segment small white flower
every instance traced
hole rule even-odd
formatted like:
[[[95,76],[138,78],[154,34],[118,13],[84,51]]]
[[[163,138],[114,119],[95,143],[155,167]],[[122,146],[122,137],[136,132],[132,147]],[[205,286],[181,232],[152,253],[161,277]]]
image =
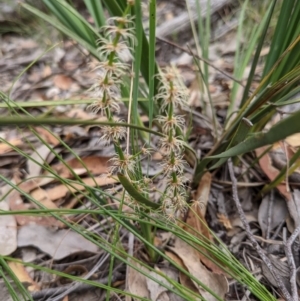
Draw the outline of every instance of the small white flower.
[[[159,76],[161,80],[162,85],[159,89],[158,93],[154,99],[162,101],[161,106],[161,111],[163,111],[167,108],[169,104],[172,104],[175,108],[179,106],[180,107],[186,107],[188,98],[188,91],[184,85],[181,82],[180,84],[178,72],[175,68],[167,68],[162,70]]]
[[[107,109],[108,109],[113,112],[114,111],[118,113],[119,113],[120,109],[119,102],[115,99],[111,98],[107,98],[104,100],[101,99],[99,96],[100,100],[96,101],[88,106],[87,109],[96,114],[100,112],[101,115],[104,115],[106,110]],[[99,90],[99,95],[101,95],[101,93]],[[103,93],[102,96],[103,98]]]
[[[105,144],[109,144],[112,142],[117,142],[125,138],[127,134],[126,128],[123,126],[116,125],[113,125],[109,126],[105,126],[101,127],[103,134],[100,140],[103,140],[107,143]],[[121,123],[122,121],[118,119],[115,119],[110,122]]]
[[[118,39],[123,38],[121,39],[127,40],[128,39],[133,46],[136,42],[136,38],[134,34],[134,31],[133,22],[132,18],[124,17],[113,17],[108,20],[108,25],[102,27],[102,29],[105,35],[112,38],[118,37]]]
[[[142,147],[141,148],[140,153],[145,156],[151,157],[151,152],[153,150],[144,146]]]
[[[132,155],[128,155],[124,154],[124,159],[119,159],[121,158],[117,155],[116,155],[108,161],[111,163],[110,170],[110,171],[113,175],[113,173],[121,172],[127,174],[129,173],[127,172],[133,173],[135,172],[135,168],[136,164],[135,159]]]
[[[179,106],[179,107],[183,108],[187,106],[188,93],[186,89],[183,89],[176,86],[170,87],[166,85],[160,87],[158,94],[156,96],[156,100],[162,100],[161,108],[161,112],[165,110],[169,104],[172,104],[175,108]]]
[[[177,137],[171,135],[167,136],[168,135],[165,136],[160,138],[159,140],[159,144],[160,150],[162,154],[167,155],[171,154],[172,152],[176,154],[180,154],[182,151],[184,147],[184,141],[180,139]]]
[[[115,44],[114,42],[109,40],[101,39],[101,45],[97,50],[99,54],[103,59],[107,59],[108,57],[111,53],[115,53],[116,56],[120,57],[124,57],[124,53],[128,54],[129,47],[127,45],[124,41],[119,41],[119,42]]]
[[[178,217],[178,214],[175,207],[173,206],[172,202],[169,198],[165,198],[162,203],[161,209],[168,222],[175,222]]]
[[[171,173],[182,174],[184,171],[185,167],[189,166],[188,165],[186,161],[182,159],[182,156],[170,156],[166,158],[164,163],[162,164],[163,170],[165,174],[170,175]]]
[[[99,98],[103,99],[104,94],[106,98],[113,99],[117,101],[121,98],[121,97],[118,86],[116,84],[120,83],[119,82],[111,78],[104,78],[100,76],[99,76],[96,81],[88,91],[91,97],[99,99]]]
[[[186,184],[185,186],[186,179],[181,175],[179,176],[177,176],[175,180],[172,176],[168,177],[166,181],[167,185],[167,193],[171,195],[172,193],[173,195],[177,193],[181,194],[185,194],[186,190]]]
[[[174,115],[170,118],[167,116],[160,115],[156,117],[156,120],[162,125],[162,129],[164,133],[168,134],[171,130],[174,134],[176,130],[178,127],[182,132],[183,130],[185,125],[185,121],[183,117],[184,116],[176,116]]]
[[[111,78],[115,80],[118,80],[124,75],[128,72],[128,64],[127,64],[123,62],[119,62],[115,61],[111,62],[107,60],[108,61],[104,61],[100,62],[99,63],[95,69],[98,69],[103,75],[103,77],[107,77]]]

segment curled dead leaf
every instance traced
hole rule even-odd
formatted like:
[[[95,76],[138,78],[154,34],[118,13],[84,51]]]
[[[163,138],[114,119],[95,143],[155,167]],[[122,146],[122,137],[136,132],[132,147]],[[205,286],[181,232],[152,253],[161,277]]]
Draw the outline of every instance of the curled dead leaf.
[[[205,267],[201,262],[199,258],[198,252],[192,247],[188,244],[177,237],[174,243],[174,247],[170,247],[170,250],[178,256],[182,261],[185,267],[189,272],[192,275],[213,292],[222,299],[228,291],[228,283],[225,276],[212,272]],[[199,292],[205,300],[212,301],[217,301],[217,298],[210,293],[204,290],[202,286],[192,279],[193,284],[195,285]]]
[[[18,279],[18,280],[24,284],[25,282],[27,285],[27,287],[30,292],[39,291],[40,289],[39,285],[33,280],[25,268],[24,265],[18,262],[8,262],[9,267],[10,267],[14,274]]]
[[[201,241],[205,241],[208,245],[209,244],[213,243],[209,229],[209,228],[201,212],[201,208],[198,202],[194,202],[191,206],[188,212],[186,223],[182,226],[184,230],[196,237]],[[197,253],[198,258],[210,269],[214,272],[218,274],[223,274],[224,272],[213,262],[208,258],[208,256],[212,257],[212,255],[208,253],[208,251],[197,244],[197,248],[201,251]]]

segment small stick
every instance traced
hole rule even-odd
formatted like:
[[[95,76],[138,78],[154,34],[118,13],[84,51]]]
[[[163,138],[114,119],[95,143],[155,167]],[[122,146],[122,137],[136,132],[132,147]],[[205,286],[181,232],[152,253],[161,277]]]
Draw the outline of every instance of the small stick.
[[[277,227],[273,235],[272,234],[271,240],[275,240],[279,234],[279,233],[281,230],[281,229],[283,226],[285,222],[285,220],[283,220]]]
[[[263,261],[266,265],[274,278],[286,301],[295,301],[290,294],[284,284],[282,280],[278,274],[275,270],[270,260],[265,254],[263,250],[257,242],[254,237],[252,233],[244,212],[241,205],[238,195],[237,188],[237,182],[236,178],[234,174],[233,166],[231,158],[228,159],[228,164],[229,172],[232,183],[232,187],[233,199],[235,202],[238,212],[239,215],[248,237],[252,245],[256,250],[258,254]]]
[[[297,281],[296,276],[297,270],[292,252],[292,245],[299,234],[300,232],[300,224],[294,231],[290,237],[284,244],[285,253],[287,257],[288,264],[290,268],[290,280],[292,296],[293,300],[298,301]]]
[[[47,300],[52,301],[59,301],[63,299],[64,297],[72,292],[77,291],[77,287],[86,288],[87,284],[78,282],[73,282],[71,285],[62,287],[63,289],[64,290],[59,290],[62,288],[55,288],[55,291],[56,295],[59,291],[59,294],[52,298],[48,298]],[[106,261],[110,255],[108,252],[106,255],[102,256],[96,264],[82,279],[89,279],[95,272],[99,270],[99,269]],[[108,279],[107,281],[105,277],[104,279],[100,279],[100,281],[106,281],[105,284],[108,284]]]
[[[81,292],[85,290],[90,290],[96,288],[100,288],[91,284],[83,283],[78,283],[75,287],[72,282],[72,284],[60,287],[54,288],[45,289],[40,291],[35,292],[31,294],[33,300],[43,299],[47,298],[47,299],[54,295],[60,294],[66,292],[66,289],[68,291],[67,295],[68,294],[76,292]],[[104,277],[93,281],[106,285],[108,282],[108,277]],[[113,280],[116,280],[121,277],[121,274],[115,273],[114,277],[113,275]],[[59,296],[59,300],[63,299],[65,297],[63,296]]]

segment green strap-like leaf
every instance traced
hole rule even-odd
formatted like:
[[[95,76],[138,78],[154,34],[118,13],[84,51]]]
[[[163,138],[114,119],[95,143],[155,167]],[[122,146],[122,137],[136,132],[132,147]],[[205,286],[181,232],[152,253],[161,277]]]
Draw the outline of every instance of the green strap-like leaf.
[[[39,17],[46,21],[68,36],[75,40],[89,51],[93,56],[98,57],[98,54],[96,49],[95,38],[93,43],[91,45],[91,41],[87,40],[86,40],[76,33],[76,29],[71,29],[64,25],[56,19],[29,5],[25,3],[22,3],[22,7]]]
[[[84,0],[86,6],[88,10],[92,16],[97,27],[98,28],[105,25],[105,17],[101,1],[89,0]]]
[[[218,155],[212,156],[208,158],[227,158],[243,154],[251,151],[256,149],[256,148],[271,144],[272,144],[300,131],[300,122],[299,124],[300,116],[300,111],[299,111],[279,122],[274,126],[266,133],[260,132],[247,139],[241,143]]]
[[[236,132],[227,149],[230,149],[237,145],[238,145],[243,142],[250,131],[251,126],[250,123],[249,125],[250,121],[244,118],[245,119],[242,119]],[[227,158],[223,158],[225,157],[221,158],[220,158],[217,163],[216,163],[210,168],[213,169],[214,169],[220,166],[226,162]]]

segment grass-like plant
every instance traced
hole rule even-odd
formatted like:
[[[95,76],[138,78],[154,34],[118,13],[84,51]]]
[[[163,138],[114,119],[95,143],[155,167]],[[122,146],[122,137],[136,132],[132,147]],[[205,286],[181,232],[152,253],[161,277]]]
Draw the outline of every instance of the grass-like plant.
[[[202,299],[199,295],[151,267],[158,258],[164,258],[218,300],[223,300],[208,287],[172,260],[161,250],[154,245],[155,230],[159,229],[169,231],[200,252],[207,250],[206,256],[233,278],[246,287],[258,300],[276,300],[274,296],[236,259],[217,238],[214,245],[200,233],[193,235],[178,225],[177,221],[181,213],[188,209],[189,193],[183,174],[186,163],[183,156],[188,153],[195,155],[195,151],[191,149],[185,136],[184,119],[178,113],[178,107],[185,107],[187,95],[174,68],[158,69],[155,59],[156,0],[149,1],[149,38],[145,33],[142,26],[141,0],[106,0],[102,1],[84,0],[85,4],[94,21],[94,26],[89,23],[65,0],[42,0],[51,14],[46,14],[27,4],[21,4],[24,8],[48,22],[89,51],[99,62],[96,68],[99,76],[90,90],[92,101],[84,101],[95,114],[101,114],[108,119],[104,122],[32,117],[25,108],[34,104],[15,102],[2,92],[0,96],[4,102],[0,105],[9,109],[12,116],[0,120],[1,125],[27,126],[43,144],[47,145],[31,125],[44,125],[96,124],[101,127],[102,139],[114,145],[115,154],[111,161],[111,176],[117,178],[125,190],[120,198],[112,195],[97,187],[86,186],[74,172],[74,180],[60,178],[51,168],[42,166],[49,174],[71,189],[78,183],[85,185],[85,197],[98,209],[53,210],[47,209],[9,180],[0,175],[1,179],[35,204],[39,209],[12,213],[16,214],[51,215],[111,255],[108,283],[104,285],[29,263],[22,263],[28,266],[74,280],[92,284],[107,290],[107,301],[111,292],[144,300],[139,296],[134,296],[128,292],[119,290],[111,286],[115,261],[121,262],[151,279],[186,300]],[[300,17],[300,1],[284,1],[281,6],[277,24],[265,65],[260,84],[255,91],[251,91],[251,86],[260,55],[277,2],[272,0],[259,26],[249,33],[250,44],[237,52],[235,63],[235,76],[240,80],[247,65],[251,60],[251,70],[239,105],[236,98],[237,84],[233,86],[230,105],[224,130],[209,153],[200,160],[195,159],[194,187],[205,172],[222,166],[229,157],[241,156],[261,146],[271,144],[299,131],[297,120],[300,116],[299,111],[286,118],[266,132],[262,129],[271,118],[277,107],[291,103],[290,98],[299,93],[300,61],[300,29],[296,22]],[[64,219],[64,214],[100,214],[115,224],[110,242]],[[119,230],[122,226],[143,243],[149,257],[149,263],[141,262],[120,247]],[[164,158],[161,171],[151,178],[143,173],[141,163],[148,156],[153,137],[159,139],[158,148]],[[33,300],[14,275],[7,263],[17,259],[1,256],[0,261],[3,268],[1,272],[14,300],[20,300],[20,296],[10,284],[9,277],[16,283],[25,300]],[[203,55],[208,60],[209,22],[200,21],[199,26],[200,41]],[[149,198],[153,181],[162,179],[167,182],[166,189],[160,192],[160,198],[157,203]],[[116,116],[123,100],[128,108],[128,121],[119,120]],[[208,66],[203,69],[198,63],[204,86],[208,80]],[[149,127],[144,126],[139,117],[139,109],[149,117]],[[240,19],[239,36],[242,35],[243,16],[248,4],[247,0],[243,6]],[[29,160],[34,160],[19,148],[11,145],[13,149]],[[61,139],[60,144],[80,160],[76,153]],[[285,176],[283,171],[276,180],[268,186],[268,190]],[[133,209],[131,214],[125,214],[122,209],[125,204]],[[118,209],[107,204],[110,197],[118,204]],[[66,164],[60,156],[49,146],[55,157]],[[126,63],[123,59],[124,53],[130,53],[130,58]],[[148,268],[151,274],[138,267],[137,263]],[[112,17],[105,21],[105,8]],[[167,280],[161,282],[153,273]],[[295,162],[298,152],[291,160],[290,165]],[[3,216],[12,212],[0,212]],[[126,146],[121,142],[126,139]],[[141,83],[140,73],[144,79]],[[236,113],[233,108],[239,108]],[[160,130],[153,130],[153,126]]]

